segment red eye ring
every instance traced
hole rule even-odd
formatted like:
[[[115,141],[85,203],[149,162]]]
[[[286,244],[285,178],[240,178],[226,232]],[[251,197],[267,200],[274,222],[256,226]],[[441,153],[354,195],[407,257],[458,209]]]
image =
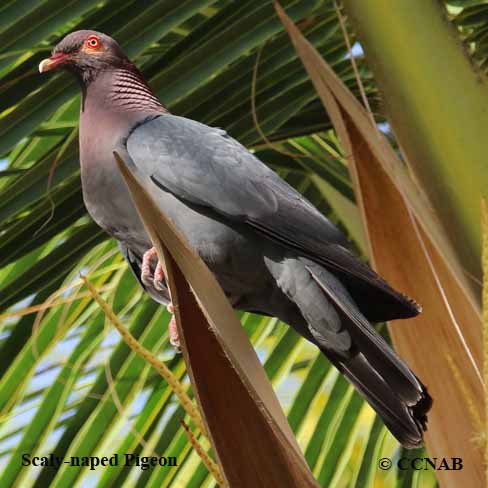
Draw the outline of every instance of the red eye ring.
[[[86,46],[90,48],[95,49],[100,47],[100,42],[99,38],[93,35],[89,37],[88,37],[85,42]]]

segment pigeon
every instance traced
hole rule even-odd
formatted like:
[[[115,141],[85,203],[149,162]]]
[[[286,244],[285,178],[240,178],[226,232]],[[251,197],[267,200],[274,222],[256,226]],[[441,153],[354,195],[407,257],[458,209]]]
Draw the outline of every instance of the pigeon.
[[[316,346],[372,406],[398,441],[406,448],[421,447],[432,400],[423,384],[376,330],[372,323],[417,316],[421,309],[415,301],[398,292],[355,255],[343,233],[298,192],[225,131],[170,113],[155,95],[142,75],[114,39],[100,32],[81,30],[69,34],[56,45],[51,56],[38,65],[41,73],[61,68],[73,74],[81,86],[79,133],[81,175],[84,203],[93,220],[119,243],[122,252],[140,283],[149,295],[160,303],[171,304],[163,270],[117,166],[114,151],[151,182],[150,195],[158,207],[176,226],[192,248],[211,270],[235,309],[279,318]],[[177,344],[177,333],[173,322],[170,338]]]

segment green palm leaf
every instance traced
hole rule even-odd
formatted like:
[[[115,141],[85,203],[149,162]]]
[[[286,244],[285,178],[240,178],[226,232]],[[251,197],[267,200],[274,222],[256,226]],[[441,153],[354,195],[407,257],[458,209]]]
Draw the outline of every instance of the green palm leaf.
[[[36,71],[40,61],[66,32],[86,27],[104,31],[118,39],[172,112],[225,128],[283,176],[347,233],[361,252],[366,248],[348,172],[327,116],[276,15],[271,2],[218,0],[101,1],[11,0],[0,5],[0,167],[0,419],[0,487],[19,486],[215,486],[214,480],[192,448],[178,422],[185,416],[166,383],[124,344],[78,280],[79,271],[87,274],[135,337],[163,360],[184,385],[189,385],[182,359],[169,350],[166,327],[169,315],[141,292],[114,245],[88,218],[82,201],[76,136],[79,100],[77,86],[63,73],[41,78]],[[321,354],[292,331],[273,319],[244,314],[241,320],[260,357],[282,403],[311,468],[322,486],[395,486],[435,486],[434,474],[422,471],[413,482],[411,474],[377,471],[378,458],[400,456],[400,449],[376,416]],[[354,93],[359,92],[332,0],[289,0],[281,2],[290,16]],[[111,466],[94,470],[64,465],[59,469],[21,466],[21,453],[42,456],[54,451],[59,456],[127,454],[176,456],[179,465],[145,470],[135,467]],[[487,7],[481,2],[446,1],[450,14],[480,65],[485,65],[488,54],[486,29]],[[381,107],[372,77],[358,55],[362,80],[373,107]],[[54,161],[57,165],[48,189],[49,174]],[[254,123],[253,101],[259,128]],[[273,144],[263,141],[260,130]],[[252,99],[254,70],[257,75]]]

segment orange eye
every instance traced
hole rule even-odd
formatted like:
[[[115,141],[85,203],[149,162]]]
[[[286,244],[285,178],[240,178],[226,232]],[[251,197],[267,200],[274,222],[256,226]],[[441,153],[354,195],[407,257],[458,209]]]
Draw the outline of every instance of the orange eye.
[[[95,49],[100,47],[100,41],[98,37],[94,36],[89,36],[91,37],[88,37],[85,43],[86,43],[87,47],[94,49]]]

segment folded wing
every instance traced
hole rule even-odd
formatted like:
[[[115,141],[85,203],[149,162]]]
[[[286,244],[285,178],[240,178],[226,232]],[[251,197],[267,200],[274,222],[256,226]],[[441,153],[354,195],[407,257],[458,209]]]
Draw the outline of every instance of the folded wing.
[[[185,118],[171,115],[164,115],[136,127],[127,140],[127,150],[135,165],[152,179],[157,186],[184,201],[209,208],[232,221],[243,222],[268,238],[276,241],[327,267],[343,282],[366,318],[371,321],[379,321],[416,316],[420,309],[414,301],[391,288],[388,284],[349,250],[345,236],[308,201],[244,147],[225,132]]]

